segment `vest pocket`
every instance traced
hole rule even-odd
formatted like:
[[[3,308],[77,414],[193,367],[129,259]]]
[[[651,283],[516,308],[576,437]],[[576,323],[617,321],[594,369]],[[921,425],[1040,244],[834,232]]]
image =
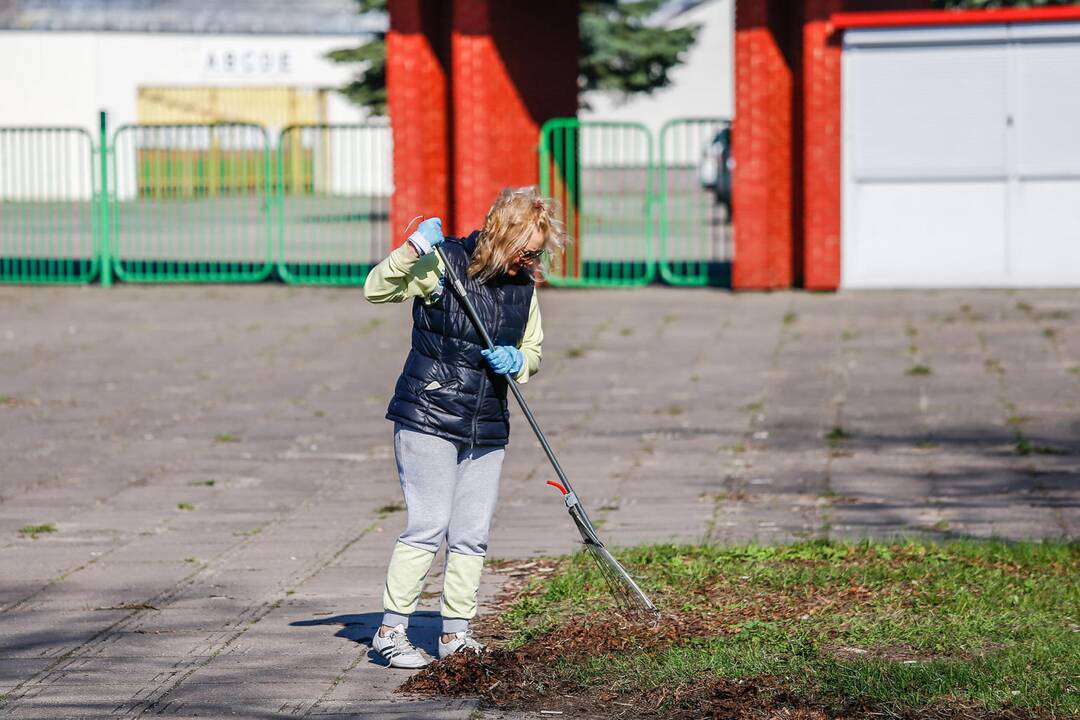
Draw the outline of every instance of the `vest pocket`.
[[[430,394],[456,389],[461,383],[461,379],[448,379],[444,380],[434,379],[429,382],[419,389],[421,393]]]

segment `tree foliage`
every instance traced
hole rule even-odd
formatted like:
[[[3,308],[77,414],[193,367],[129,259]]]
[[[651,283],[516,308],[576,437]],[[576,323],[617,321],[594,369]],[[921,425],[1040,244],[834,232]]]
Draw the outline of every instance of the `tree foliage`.
[[[700,25],[668,28],[648,22],[666,0],[581,0],[580,22],[579,89],[582,93],[594,90],[612,91],[626,96],[653,91],[671,85],[670,71],[684,60],[682,56],[696,41]],[[334,50],[326,56],[336,62],[358,65],[355,77],[339,90],[354,103],[377,115],[386,115],[386,52],[385,33],[377,33],[371,40],[357,47]],[[386,0],[356,0],[359,12],[386,12]]]
[[[329,52],[326,57],[334,62],[359,65],[355,75],[349,83],[338,90],[352,102],[367,109],[371,114],[379,116],[387,115],[386,72],[386,53],[385,32],[379,32],[368,42],[356,47],[339,49]],[[360,14],[371,12],[386,12],[387,0],[356,0]]]
[[[581,52],[579,58],[579,86],[581,91],[600,90],[613,91],[626,95],[649,93],[670,84],[670,71],[682,61],[682,56],[696,41],[700,25],[670,28],[648,24],[648,19],[663,5],[663,0],[583,0],[580,21]]]

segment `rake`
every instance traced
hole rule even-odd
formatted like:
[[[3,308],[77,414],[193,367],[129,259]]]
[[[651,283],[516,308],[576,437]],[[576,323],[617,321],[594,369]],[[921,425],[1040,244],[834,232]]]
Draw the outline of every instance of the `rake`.
[[[553,481],[546,482],[561,492],[569,514],[581,535],[585,547],[596,563],[617,603],[625,610],[651,614],[655,619],[660,613],[622,565],[615,559],[600,539],[585,509],[565,473],[513,377],[506,375],[508,385],[559,478],[559,482]],[[495,347],[455,271],[443,254],[442,249],[436,246],[436,250],[453,288],[470,320],[488,349]]]

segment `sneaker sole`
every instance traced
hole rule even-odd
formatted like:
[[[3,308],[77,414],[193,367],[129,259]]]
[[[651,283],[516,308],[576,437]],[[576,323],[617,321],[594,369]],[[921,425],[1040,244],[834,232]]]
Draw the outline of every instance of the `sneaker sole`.
[[[420,658],[414,661],[408,661],[399,655],[391,656],[387,655],[388,648],[385,650],[373,648],[381,658],[387,662],[389,667],[401,669],[420,669],[426,667],[431,662]]]

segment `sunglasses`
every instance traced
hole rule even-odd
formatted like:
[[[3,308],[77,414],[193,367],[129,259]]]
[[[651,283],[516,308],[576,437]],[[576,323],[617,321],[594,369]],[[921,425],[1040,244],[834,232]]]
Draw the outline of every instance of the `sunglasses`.
[[[546,251],[545,249],[541,249],[537,250],[524,250],[520,252],[520,257],[525,260],[534,260],[538,259],[542,257]]]

